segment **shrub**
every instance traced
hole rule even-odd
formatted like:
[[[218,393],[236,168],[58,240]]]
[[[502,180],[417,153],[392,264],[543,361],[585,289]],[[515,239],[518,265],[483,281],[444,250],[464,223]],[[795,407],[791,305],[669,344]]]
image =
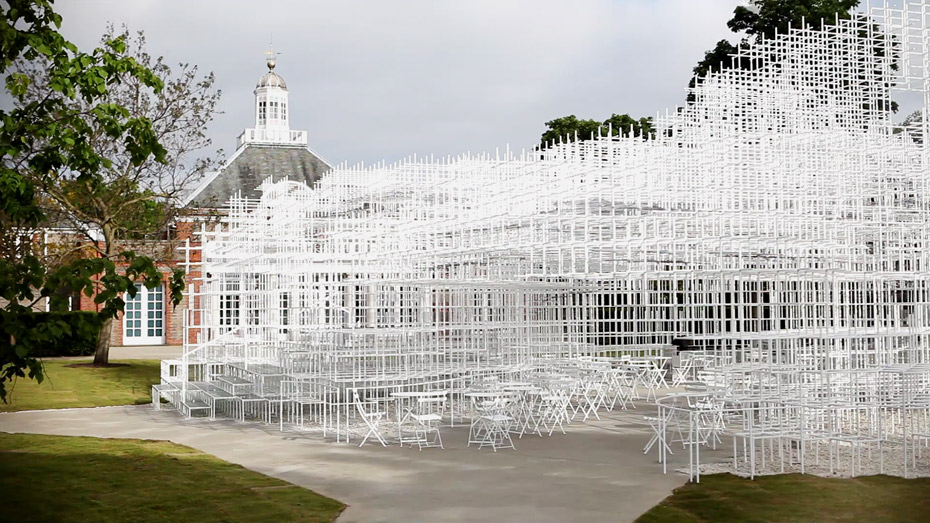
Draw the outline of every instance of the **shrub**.
[[[70,329],[70,335],[62,336],[60,344],[43,346],[33,352],[30,356],[39,357],[74,356],[90,355],[94,353],[97,339],[102,323],[102,319],[96,311],[70,311],[68,312],[38,312],[30,314],[26,322],[31,329],[57,328],[62,329],[66,328]]]

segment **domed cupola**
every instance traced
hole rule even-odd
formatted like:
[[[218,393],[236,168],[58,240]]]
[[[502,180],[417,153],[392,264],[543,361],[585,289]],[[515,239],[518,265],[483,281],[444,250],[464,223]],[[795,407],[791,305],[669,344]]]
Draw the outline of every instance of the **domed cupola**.
[[[285,178],[313,187],[323,174],[332,169],[331,165],[308,147],[308,131],[291,129],[289,125],[289,92],[283,77],[275,72],[276,54],[268,51],[267,68],[255,84],[253,110],[256,125],[252,128],[245,128],[238,137],[236,151],[220,168],[204,177],[200,185],[187,196],[186,203],[194,208],[222,210],[222,206],[236,195],[258,199],[261,195],[260,181],[265,180],[277,181]],[[241,87],[247,90],[249,83]],[[296,92],[301,92],[298,84]]]
[[[276,65],[276,61],[273,59],[268,59],[267,64],[269,71],[261,76],[256,86],[256,89],[267,87],[278,87],[286,91],[287,87],[284,78],[274,72],[274,69]]]
[[[289,95],[285,79],[275,72],[276,62],[276,54],[269,52],[270,56],[266,63],[268,71],[259,78],[254,91],[255,99],[255,129],[248,129],[241,135],[239,145],[247,143],[287,144],[306,145],[306,133],[302,131],[291,131],[289,125]]]
[[[285,130],[289,129],[288,116],[288,92],[284,78],[274,72],[276,61],[273,56],[267,62],[268,72],[261,76],[254,91],[256,103],[256,129],[276,129]]]

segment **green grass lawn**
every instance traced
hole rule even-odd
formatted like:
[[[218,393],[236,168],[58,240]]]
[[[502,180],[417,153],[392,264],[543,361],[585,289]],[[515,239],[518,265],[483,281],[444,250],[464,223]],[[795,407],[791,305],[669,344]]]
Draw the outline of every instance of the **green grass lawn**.
[[[151,386],[160,381],[160,360],[123,360],[111,362],[129,364],[124,366],[97,368],[93,367],[68,367],[76,363],[89,363],[91,358],[76,359],[45,359],[44,363],[46,378],[40,385],[33,380],[19,378],[15,383],[8,403],[0,403],[0,412],[27,410],[136,404],[151,401]]]
[[[700,484],[688,483],[638,519],[636,523],[691,523],[730,522],[754,523],[773,522],[785,523],[894,522],[930,522],[930,478],[909,479],[887,476],[870,476],[848,479],[831,479],[808,475],[792,474],[757,477],[754,481],[727,474],[702,475]]]
[[[283,522],[287,521],[332,522],[344,508],[344,504],[295,485],[254,472],[185,446],[161,441],[13,434],[0,433],[0,490],[7,501],[0,512],[0,521],[31,522],[45,521],[198,522]]]

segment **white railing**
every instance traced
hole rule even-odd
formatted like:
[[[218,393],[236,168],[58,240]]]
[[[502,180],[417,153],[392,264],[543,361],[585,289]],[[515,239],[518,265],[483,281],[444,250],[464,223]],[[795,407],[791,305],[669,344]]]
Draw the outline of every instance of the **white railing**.
[[[245,144],[272,144],[295,145],[307,145],[307,131],[280,129],[246,129],[239,135],[237,145],[241,146]]]

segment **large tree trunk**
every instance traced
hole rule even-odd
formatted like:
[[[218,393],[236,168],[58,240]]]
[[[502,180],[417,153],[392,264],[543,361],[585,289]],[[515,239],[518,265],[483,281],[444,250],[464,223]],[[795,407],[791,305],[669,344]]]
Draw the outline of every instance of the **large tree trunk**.
[[[103,322],[97,340],[94,358],[94,366],[106,366],[108,363],[110,343],[113,321],[113,317],[108,317]]]
[[[108,366],[110,342],[113,322],[113,317],[106,317],[103,322],[97,340],[94,358],[94,366]],[[107,257],[112,259],[115,249],[113,231],[106,221],[101,227],[104,237],[104,252]]]

